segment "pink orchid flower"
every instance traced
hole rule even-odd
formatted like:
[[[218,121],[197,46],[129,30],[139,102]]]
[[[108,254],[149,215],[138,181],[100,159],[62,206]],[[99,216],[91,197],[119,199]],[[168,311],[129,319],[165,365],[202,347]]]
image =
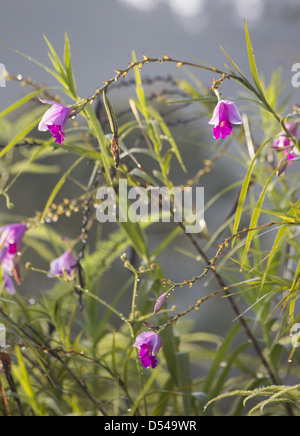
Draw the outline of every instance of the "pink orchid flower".
[[[274,142],[272,148],[278,152],[283,151],[285,156],[279,163],[278,176],[284,173],[288,165],[293,165],[293,161],[295,157],[300,155],[298,150],[295,146],[291,138],[289,138],[283,129],[278,135],[277,139]],[[290,123],[286,123],[285,125],[287,129],[295,139],[297,136],[297,131],[299,123],[297,122]]]
[[[51,262],[50,269],[49,273],[50,273],[49,277],[52,277],[52,275],[60,276],[64,275],[64,270],[71,279],[72,273],[75,269],[75,266],[76,262],[71,251],[66,251],[63,255],[56,259]]]
[[[22,241],[24,235],[27,228],[26,225],[20,224],[11,224],[0,228],[0,263],[10,274],[14,268],[14,260],[16,255],[20,248]]]
[[[23,237],[28,226],[21,224],[10,224],[12,225],[7,225],[0,228],[0,263],[2,268],[3,278],[3,288],[11,295],[15,293],[15,288],[14,283],[11,276],[14,275],[16,281],[19,285],[21,282],[21,277],[19,271],[18,265],[16,263],[16,257],[22,243]]]
[[[162,345],[162,341],[159,335],[153,332],[143,332],[136,338],[136,342],[133,346],[140,350],[139,357],[142,365],[146,368],[156,368],[157,362],[156,356],[158,353]]]
[[[54,138],[56,143],[63,145],[65,137],[65,125],[69,117],[71,112],[71,108],[65,106],[58,103],[45,100],[41,100],[42,103],[52,105],[50,109],[47,110],[38,126],[38,130],[43,132],[49,130],[52,134]]]
[[[218,102],[218,103],[214,111],[212,119],[209,122],[209,124],[214,125],[213,132],[215,139],[220,139],[220,135],[223,140],[232,133],[233,127],[235,125],[239,125],[243,123],[241,116],[234,102],[227,100],[222,100]]]

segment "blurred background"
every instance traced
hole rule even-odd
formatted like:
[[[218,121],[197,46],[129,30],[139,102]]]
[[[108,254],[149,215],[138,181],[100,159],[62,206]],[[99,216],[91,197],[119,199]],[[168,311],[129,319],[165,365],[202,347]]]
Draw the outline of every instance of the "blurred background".
[[[165,54],[171,57],[188,61],[199,60],[223,69],[225,57],[220,48],[221,44],[248,76],[249,72],[243,25],[247,19],[258,67],[268,81],[274,69],[281,68],[283,81],[287,83],[287,90],[291,93],[292,64],[300,62],[299,32],[300,16],[300,0],[172,0],[53,0],[49,2],[38,0],[2,0],[0,15],[0,40],[12,48],[25,54],[50,67],[47,47],[42,35],[47,37],[59,54],[63,55],[64,35],[67,31],[70,41],[73,67],[79,95],[83,97],[90,96],[96,88],[101,87],[103,81],[113,77],[115,69],[125,68],[131,60],[131,54],[134,49],[139,60],[144,52],[150,57],[159,57]],[[11,193],[16,209],[10,212],[13,220],[16,212],[24,216],[32,216],[35,210],[41,210],[45,204],[58,175],[44,177],[24,175],[21,186],[19,182]],[[201,265],[184,254],[185,250],[193,251],[186,238],[170,246],[169,255],[160,259],[166,278],[181,281],[201,273]],[[40,84],[57,85],[46,71],[1,43],[0,48],[0,61],[13,76],[20,74],[25,78],[30,77]],[[229,305],[223,300],[208,302],[195,317],[199,329],[222,333],[231,323],[233,318]],[[199,131],[202,139],[206,138],[208,144],[215,144],[204,119],[187,126],[180,127],[179,146],[189,169],[193,175],[202,165],[203,158],[210,154],[200,149],[191,153],[192,148],[181,139],[188,136],[190,131]],[[201,186],[205,186],[206,202],[224,187],[244,177],[240,168],[231,168],[227,162],[218,164],[216,171],[201,180]],[[217,208],[213,208],[206,217],[212,234],[223,221],[230,211],[238,190],[218,202]],[[189,290],[178,291],[176,302],[182,308],[215,289],[212,283],[204,289],[202,282]],[[112,294],[128,276],[119,260],[113,277],[107,275],[101,282],[102,296]],[[10,81],[5,88],[0,88],[0,111],[29,91]],[[143,77],[171,74],[175,76],[188,79],[183,70],[177,70],[173,64],[145,66],[142,72]],[[114,91],[112,98],[115,108],[128,106],[128,97],[136,95],[132,86],[118,94]],[[58,230],[71,238],[77,236],[81,218],[73,222],[73,228],[66,219]],[[22,286],[22,293],[29,298],[36,293],[36,277],[28,275]],[[213,77],[209,74],[193,70],[194,74],[209,88]],[[159,227],[152,234],[150,244],[156,246],[165,231]],[[225,83],[222,90],[226,97],[236,98],[231,83]],[[49,279],[41,277],[39,289],[50,287]],[[74,196],[76,191],[73,185],[66,187],[65,195]],[[187,177],[179,173],[173,177],[175,182],[183,183]],[[91,172],[85,168],[81,176],[86,180]],[[67,157],[61,157],[60,164],[67,165]],[[4,202],[0,203],[0,208],[4,209]],[[296,101],[298,91],[294,89]]]
[[[130,62],[132,49],[136,51],[138,58],[144,53],[151,57],[158,57],[163,54],[188,60],[197,59],[222,67],[225,58],[218,46],[222,45],[247,73],[247,61],[242,21],[246,19],[249,25],[258,64],[267,76],[274,67],[282,66],[285,79],[290,81],[292,64],[300,61],[298,32],[300,19],[300,0],[242,0],[90,0],[84,2],[77,0],[53,0],[49,2],[37,0],[3,0],[1,4],[0,25],[0,40],[5,43],[45,64],[50,66],[43,35],[46,35],[58,52],[62,55],[65,31],[69,36],[72,53],[72,58],[79,94],[86,97],[106,79],[112,77],[115,69],[124,67]],[[0,60],[11,74],[21,74],[26,77],[30,76],[49,85],[50,79],[46,72],[4,47],[0,45]],[[10,86],[6,89],[1,89],[0,109],[12,101],[20,90],[16,87]],[[174,72],[174,66],[166,65],[164,69]]]

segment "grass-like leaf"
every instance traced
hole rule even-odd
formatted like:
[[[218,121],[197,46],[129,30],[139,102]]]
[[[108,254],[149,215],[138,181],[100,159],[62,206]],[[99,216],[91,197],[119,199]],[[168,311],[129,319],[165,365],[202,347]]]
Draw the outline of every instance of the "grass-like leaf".
[[[264,202],[267,191],[271,182],[276,175],[277,171],[277,169],[276,169],[269,178],[266,184],[265,185],[253,212],[249,227],[251,229],[256,228],[261,211],[263,203]],[[241,264],[241,269],[242,269],[246,261],[249,249],[252,241],[254,237],[255,232],[252,231],[248,233],[244,251]]]
[[[48,210],[51,205],[56,197],[56,196],[73,170],[83,161],[86,156],[83,155],[70,166],[70,167],[64,174],[58,182],[52,191],[48,199],[45,207],[40,219],[40,223],[44,223],[43,222],[46,216]]]
[[[246,39],[248,54],[250,69],[259,94],[264,98],[264,92],[261,81],[260,80],[257,67],[250,38],[250,36],[248,28],[246,21],[245,22],[245,31]]]
[[[65,50],[64,55],[65,67],[67,82],[70,90],[75,100],[77,98],[77,94],[75,81],[72,68],[71,59],[70,46],[68,36],[66,32],[65,35]]]
[[[84,110],[84,112],[88,121],[89,125],[92,130],[98,141],[101,152],[102,159],[102,163],[104,167],[108,182],[112,184],[110,172],[110,168],[111,166],[108,154],[107,147],[107,141],[103,133],[102,129],[98,120],[91,106],[87,105]]]
[[[259,149],[256,153],[254,158],[251,163],[246,174],[240,194],[236,213],[235,220],[232,233],[234,234],[238,232],[242,215],[244,209],[244,205],[246,200],[247,195],[251,178],[256,161],[258,157],[264,148],[268,145],[271,140],[270,138],[269,140],[264,143]],[[232,246],[234,246],[235,239],[234,241],[233,239]]]
[[[0,151],[0,159],[25,137],[37,126],[40,120],[40,118],[37,119],[36,119],[28,125],[27,125],[25,129],[20,133],[8,144]]]

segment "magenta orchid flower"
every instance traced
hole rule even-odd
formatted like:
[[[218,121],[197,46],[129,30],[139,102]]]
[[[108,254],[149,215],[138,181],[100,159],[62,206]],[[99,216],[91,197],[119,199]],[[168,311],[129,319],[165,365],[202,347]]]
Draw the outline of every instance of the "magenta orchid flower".
[[[241,116],[234,102],[227,100],[222,100],[218,102],[218,103],[214,111],[212,119],[209,122],[209,124],[214,125],[213,132],[215,139],[220,139],[220,135],[223,140],[232,133],[233,127],[235,125],[239,125],[243,123]]]
[[[16,255],[20,248],[25,232],[27,228],[26,225],[20,224],[11,224],[0,228],[0,263],[5,270],[10,273],[14,270],[14,260]]]
[[[11,295],[13,295],[17,292],[16,291],[13,279],[12,278],[10,275],[4,273],[3,276],[3,287],[5,291]]]
[[[300,155],[298,149],[294,145],[292,139],[287,136],[285,131],[283,129],[279,134],[272,147],[275,151],[284,151],[285,157],[279,162],[279,166],[278,175],[279,176],[284,173],[288,165],[292,165],[295,157]],[[297,131],[299,123],[297,122],[291,123],[285,123],[287,129],[294,138],[298,137],[297,136]]]
[[[136,342],[133,346],[140,350],[139,357],[142,365],[146,368],[156,368],[157,362],[156,356],[158,353],[162,345],[162,341],[159,335],[155,333],[151,332],[143,332],[136,338]]]
[[[66,251],[63,255],[51,262],[50,269],[49,273],[50,273],[49,277],[52,277],[52,275],[60,276],[64,275],[64,270],[70,278],[72,277],[72,273],[75,269],[76,267],[75,266],[76,262],[71,251]]]
[[[49,130],[52,134],[54,138],[56,143],[63,145],[65,137],[65,125],[69,117],[70,117],[71,109],[70,107],[67,107],[58,103],[45,100],[41,100],[42,103],[52,105],[50,109],[47,110],[38,126],[38,131],[45,131]]]
[[[3,287],[5,291],[12,295],[15,293],[15,288],[13,280],[11,276],[14,275],[15,279],[19,285],[21,282],[21,278],[18,266],[15,260],[18,252],[22,243],[23,237],[27,228],[26,225],[20,224],[11,224],[0,228],[0,263],[2,268],[3,278]]]
[[[287,137],[286,133],[283,129],[279,134],[273,145],[273,149],[280,151],[280,150],[284,150],[288,148],[293,146],[292,140],[288,137]],[[298,123],[299,122],[295,122],[291,123],[286,123],[285,125],[287,129],[295,139],[297,135]]]

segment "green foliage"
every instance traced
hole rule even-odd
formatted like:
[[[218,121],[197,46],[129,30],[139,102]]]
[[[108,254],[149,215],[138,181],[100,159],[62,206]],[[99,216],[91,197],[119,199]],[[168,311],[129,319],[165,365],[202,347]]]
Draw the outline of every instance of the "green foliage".
[[[226,72],[210,66],[171,59],[167,55],[153,60],[145,55],[140,62],[133,53],[133,61],[88,98],[78,97],[67,34],[62,60],[46,37],[52,69],[22,54],[45,70],[58,81],[59,88],[43,88],[34,83],[34,89],[0,113],[0,175],[1,225],[23,220],[28,226],[19,262],[24,279],[20,292],[12,296],[4,290],[3,273],[1,277],[0,322],[6,328],[8,348],[0,348],[0,416],[117,416],[288,415],[299,415],[299,339],[293,328],[300,318],[297,312],[300,271],[298,177],[291,171],[278,177],[278,161],[271,149],[275,137],[283,128],[291,141],[296,141],[286,129],[285,121],[299,117],[299,109],[291,112],[289,96],[284,96],[280,72],[275,72],[268,83],[259,75],[248,28],[245,23],[246,43],[251,75],[250,82],[230,55],[222,49],[231,66]],[[219,162],[229,164],[236,179],[210,193],[205,206],[206,213],[225,199],[232,210],[227,217],[219,212],[217,227],[205,221],[203,235],[186,234],[186,222],[166,225],[160,238],[152,237],[161,224],[147,222],[119,222],[104,224],[97,222],[98,188],[111,187],[118,198],[118,182],[125,179],[130,187],[153,187],[163,185],[171,189],[182,179],[188,187],[198,186],[202,178],[210,173],[216,180],[222,168]],[[258,115],[250,126],[245,113],[243,127],[234,132],[228,143],[219,141],[213,146],[205,136],[191,128],[187,138],[182,139],[181,126],[195,120],[180,118],[186,105],[191,108],[189,116],[210,118],[216,101],[197,76],[203,69],[213,75],[212,91],[226,93],[226,78],[242,86],[241,100]],[[37,133],[36,129],[45,108],[41,107],[38,97],[58,101],[54,91],[60,93],[59,101],[63,104],[65,97],[72,100],[72,114],[77,117],[68,121],[64,146],[57,147],[50,135]],[[178,68],[187,67],[186,78],[167,79],[166,89],[150,98],[141,70],[149,63],[160,65],[165,62],[174,63]],[[218,299],[232,310],[233,325],[221,334],[198,330],[189,314],[209,310],[211,318],[220,316],[209,301]],[[145,369],[140,364],[138,352],[133,345],[138,334],[148,330],[158,333],[163,343],[156,369]],[[44,196],[38,211],[25,212],[17,207],[17,192],[24,193],[28,175],[38,178]],[[114,85],[118,88],[130,72],[134,73],[135,97],[130,98],[125,120],[118,114],[117,103],[105,96]],[[69,249],[76,257],[74,276],[64,273],[48,279],[49,263]],[[195,276],[187,277],[183,266],[172,259],[175,250],[195,269]],[[120,147],[119,166],[109,151],[112,136],[117,137]],[[174,276],[183,275],[178,283],[164,275],[163,262],[170,259]],[[100,116],[93,104],[103,93],[107,118]],[[155,302],[163,293],[167,297],[159,312],[154,313]],[[204,283],[195,302],[188,289]],[[173,298],[183,297],[183,311],[170,304]],[[199,160],[196,175],[189,159],[192,152],[192,161]],[[152,80],[151,87],[159,81],[164,88],[165,82],[159,77]],[[32,80],[27,80],[23,85],[32,86]],[[32,279],[29,290],[25,281]]]

